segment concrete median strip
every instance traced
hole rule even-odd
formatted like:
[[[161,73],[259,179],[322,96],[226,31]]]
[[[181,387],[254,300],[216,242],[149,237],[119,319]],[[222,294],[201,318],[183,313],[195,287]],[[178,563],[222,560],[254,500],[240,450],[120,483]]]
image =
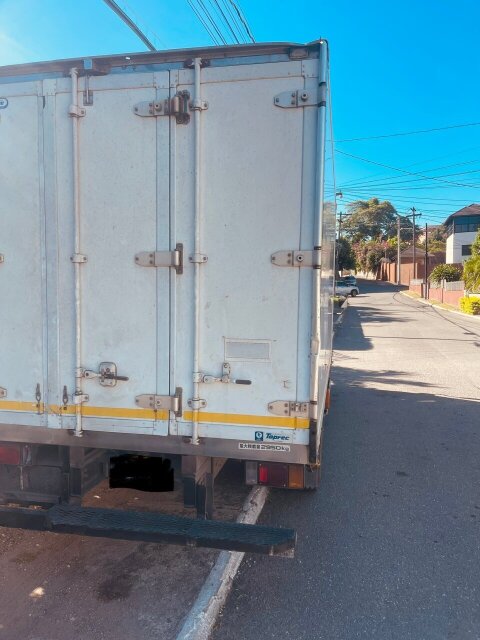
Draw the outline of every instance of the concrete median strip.
[[[185,620],[175,640],[208,640],[219,613],[225,603],[232,586],[233,581],[245,554],[244,552],[236,552],[222,551],[219,555]],[[252,489],[243,506],[237,522],[247,524],[255,524],[263,508],[268,495],[268,487],[256,487]]]

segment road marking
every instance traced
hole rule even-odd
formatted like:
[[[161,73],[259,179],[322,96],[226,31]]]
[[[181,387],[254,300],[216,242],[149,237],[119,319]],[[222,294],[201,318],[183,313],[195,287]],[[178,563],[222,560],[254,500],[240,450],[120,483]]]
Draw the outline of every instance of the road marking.
[[[208,640],[219,613],[224,605],[232,587],[233,581],[245,554],[244,552],[221,551],[210,573],[185,620],[176,640]],[[268,495],[268,488],[256,486],[252,489],[243,506],[237,522],[247,524],[255,524],[262,510]]]

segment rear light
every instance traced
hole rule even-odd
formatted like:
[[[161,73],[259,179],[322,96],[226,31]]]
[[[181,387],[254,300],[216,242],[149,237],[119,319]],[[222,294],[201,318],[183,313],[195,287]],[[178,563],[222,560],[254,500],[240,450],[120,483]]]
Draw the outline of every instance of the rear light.
[[[250,485],[250,486],[258,484],[258,463],[254,461],[245,461],[245,479],[246,485]]]
[[[268,472],[268,468],[266,465],[260,464],[258,470],[258,483],[260,484],[264,484],[264,485],[268,484],[269,475]]]
[[[292,489],[304,489],[304,469],[303,465],[293,465],[289,465],[288,487]]]
[[[273,487],[284,488],[288,487],[288,464],[276,463],[259,463],[259,484],[264,484]]]
[[[0,446],[0,464],[15,465],[19,465],[21,460],[21,446],[16,444],[5,444]]]
[[[268,462],[245,461],[245,480],[247,485],[254,485],[256,484],[280,488],[301,489],[305,489],[305,465]]]

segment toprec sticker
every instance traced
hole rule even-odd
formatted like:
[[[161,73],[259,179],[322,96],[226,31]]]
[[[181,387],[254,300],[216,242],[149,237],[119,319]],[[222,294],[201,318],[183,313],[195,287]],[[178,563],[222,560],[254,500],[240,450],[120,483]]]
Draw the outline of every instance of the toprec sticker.
[[[8,99],[6,98],[0,98],[0,109],[5,109],[8,105]]]
[[[260,443],[246,442],[240,442],[238,446],[242,450],[253,450],[275,452],[290,452],[290,446],[288,445]]]
[[[254,438],[256,442],[262,442],[266,441],[275,442],[290,442],[291,438],[290,434],[280,432],[262,431],[255,431]]]

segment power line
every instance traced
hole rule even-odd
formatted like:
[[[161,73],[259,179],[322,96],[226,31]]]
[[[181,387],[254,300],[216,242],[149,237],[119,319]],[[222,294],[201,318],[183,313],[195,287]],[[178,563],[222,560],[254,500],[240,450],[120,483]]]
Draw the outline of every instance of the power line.
[[[234,0],[228,0],[237,14],[240,21],[243,25],[247,34],[250,39],[252,43],[256,43],[252,33],[247,21],[242,11],[239,6],[239,3]]]
[[[187,0],[189,5],[205,29],[210,37],[213,43],[218,46],[221,44],[210,27],[206,22],[201,14],[197,8],[194,4],[192,0]]]
[[[336,140],[337,143],[360,141],[378,139],[406,136],[427,133],[452,129],[462,128],[480,125],[480,122],[474,122],[468,123],[434,128],[389,134],[380,135]]]
[[[476,145],[475,147],[471,147],[447,154],[443,154],[427,160],[418,161],[404,166],[403,168],[408,168],[435,161],[465,153],[473,151],[477,151],[480,147]],[[347,181],[345,185],[359,182],[367,178],[371,178],[377,176],[385,176],[385,171],[380,173],[374,174],[374,176],[369,175]]]
[[[345,184],[345,186],[354,186],[362,184],[363,185],[367,184],[380,183],[386,180],[393,179],[399,179],[400,176],[391,175],[385,176],[380,178],[364,179],[360,179],[352,180]],[[476,163],[480,162],[480,159],[476,158],[477,159],[462,162],[445,165],[424,170],[424,173],[435,171],[456,166],[462,166]],[[439,177],[444,177],[442,176],[436,176]]]
[[[155,44],[155,40],[156,41],[165,48],[168,46],[152,28],[146,26],[142,18],[136,11],[126,0],[122,0],[119,4],[124,8],[125,12],[128,12],[130,16],[135,19],[137,26],[141,27],[144,32]],[[151,35],[154,38],[150,38]]]
[[[374,181],[365,181],[360,184],[354,185],[354,188],[371,188],[394,187],[401,185],[415,183],[421,181],[454,176],[465,175],[475,173],[480,173],[480,169],[458,172],[428,177],[404,179],[405,178],[399,176],[395,181],[384,181],[380,180]],[[479,185],[471,185],[473,188]]]
[[[438,181],[447,184],[456,186],[467,187],[472,187],[474,188],[478,185],[472,185],[450,181],[445,180],[431,176],[426,176],[420,173],[416,172],[412,172],[402,169],[381,163],[374,161],[338,150],[336,152],[346,156],[354,158],[370,164],[380,166],[403,173],[407,175],[419,176],[425,178]]]
[[[254,40],[247,21],[242,11],[236,3],[231,0],[187,0],[189,5],[216,46],[222,44],[227,45],[229,40],[234,44],[246,43],[248,39]]]
[[[207,8],[202,0],[197,0],[198,5],[202,8],[205,16],[209,21],[219,38],[223,43],[223,44],[227,45],[227,42],[220,29],[218,26],[216,21]]]
[[[233,11],[231,4],[228,0],[223,0],[223,4],[231,19],[234,25],[237,32],[243,43],[247,43],[247,38],[244,29],[242,29],[242,26],[237,17],[236,12]]]
[[[434,204],[438,206],[449,206],[453,203],[465,203],[465,198],[460,199],[438,198],[422,196],[415,195],[415,199],[421,201],[425,201],[429,203]],[[342,190],[342,193],[348,197],[354,196],[353,197],[360,195],[356,190],[352,191],[348,190]],[[396,195],[395,193],[395,198],[399,200],[406,200],[411,203],[411,198],[405,195]],[[379,193],[385,193],[382,189]]]
[[[226,15],[225,14],[218,1],[219,0],[214,0],[214,2],[223,20],[227,27],[227,28],[231,33],[236,43],[239,44],[239,40],[235,31],[232,27],[230,22]]]
[[[121,8],[114,0],[103,0],[106,5],[133,31],[147,47],[151,51],[157,51],[156,47],[152,43],[148,38],[129,16]]]

